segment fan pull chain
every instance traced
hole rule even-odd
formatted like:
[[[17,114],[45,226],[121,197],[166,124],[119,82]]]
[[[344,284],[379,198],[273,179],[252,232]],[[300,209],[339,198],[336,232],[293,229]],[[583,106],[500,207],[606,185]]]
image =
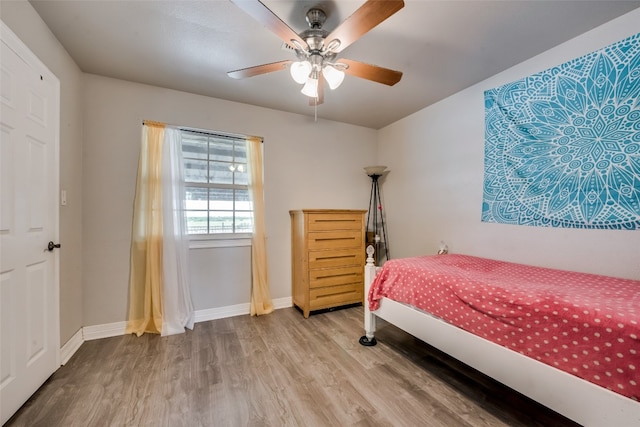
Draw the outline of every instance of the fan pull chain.
[[[314,121],[317,122],[317,115],[318,101],[318,97],[316,97],[316,100],[314,104]]]

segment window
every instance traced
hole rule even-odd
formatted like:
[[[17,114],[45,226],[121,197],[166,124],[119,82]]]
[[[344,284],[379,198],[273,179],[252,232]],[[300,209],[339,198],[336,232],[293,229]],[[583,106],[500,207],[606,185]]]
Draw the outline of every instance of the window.
[[[188,233],[192,235],[240,235],[253,232],[253,214],[248,185],[246,139],[242,138],[187,130],[182,130],[182,149],[184,165],[186,202],[185,207]]]

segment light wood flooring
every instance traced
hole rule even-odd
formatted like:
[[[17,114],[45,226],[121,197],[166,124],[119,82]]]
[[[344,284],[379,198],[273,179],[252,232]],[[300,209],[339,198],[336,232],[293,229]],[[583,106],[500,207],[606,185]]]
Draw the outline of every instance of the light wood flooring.
[[[193,331],[170,337],[146,335],[139,338],[131,335],[85,342],[67,364],[59,369],[13,417],[6,426],[335,426],[576,426],[566,419],[457,362],[390,325],[379,325],[376,347],[363,347],[357,342],[362,333],[363,308],[359,306],[316,314],[306,319],[294,308],[282,309],[261,317],[240,316],[195,324]]]

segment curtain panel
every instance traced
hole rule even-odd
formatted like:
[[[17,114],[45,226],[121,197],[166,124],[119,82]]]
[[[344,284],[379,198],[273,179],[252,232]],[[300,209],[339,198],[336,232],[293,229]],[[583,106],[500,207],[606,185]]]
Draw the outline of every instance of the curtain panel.
[[[187,275],[188,261],[188,244],[184,214],[184,195],[180,132],[163,124],[146,121],[143,126],[136,190],[131,248],[129,313],[126,333],[134,333],[139,336],[146,332],[167,335],[184,332],[184,327],[193,328],[194,314]]]
[[[152,123],[143,125],[141,147],[138,168],[131,249],[129,314],[126,331],[127,334],[134,333],[139,336],[146,332],[161,334],[162,328],[162,215],[162,198],[161,175],[162,145],[165,127],[163,124]]]
[[[251,315],[261,315],[271,313],[274,309],[270,295],[267,264],[264,199],[263,178],[262,139],[250,136],[247,140],[247,159],[249,175],[249,191],[253,206],[254,226],[252,241],[252,284],[250,310]]]
[[[194,321],[194,309],[191,297],[190,286],[188,278],[188,258],[189,242],[185,214],[185,198],[183,165],[181,141],[181,130],[173,128],[166,128],[163,149],[163,171],[162,175],[163,185],[163,299],[163,322],[162,335],[170,335],[184,332],[184,328],[193,329]]]

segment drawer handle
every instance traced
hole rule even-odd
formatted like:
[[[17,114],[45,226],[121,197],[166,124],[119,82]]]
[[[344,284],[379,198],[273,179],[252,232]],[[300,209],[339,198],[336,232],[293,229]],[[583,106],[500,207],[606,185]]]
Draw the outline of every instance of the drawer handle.
[[[332,298],[338,295],[356,294],[356,292],[352,291],[343,291],[345,292],[340,292],[328,294],[325,294],[317,296],[316,299],[328,298]]]
[[[352,273],[347,273],[343,274],[337,274],[322,276],[317,276],[317,279],[333,278],[340,277],[355,276],[358,274]]]
[[[316,260],[323,260],[342,259],[349,259],[354,258],[357,256],[355,255],[339,255],[335,256],[331,256],[317,257]]]

